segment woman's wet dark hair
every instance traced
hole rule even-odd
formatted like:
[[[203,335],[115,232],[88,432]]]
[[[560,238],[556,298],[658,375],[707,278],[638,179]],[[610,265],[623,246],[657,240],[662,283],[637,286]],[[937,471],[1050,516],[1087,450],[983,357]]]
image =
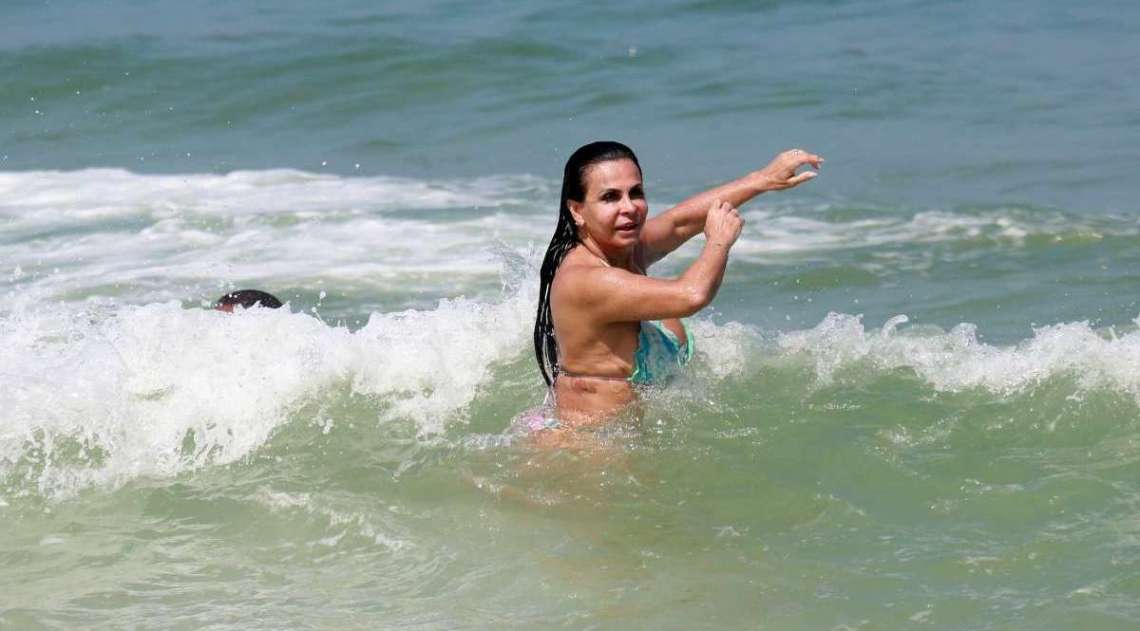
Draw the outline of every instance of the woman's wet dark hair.
[[[614,160],[629,159],[641,168],[633,151],[625,145],[614,141],[596,141],[580,147],[570,157],[565,165],[558,219],[556,228],[545,255],[540,272],[540,289],[536,321],[534,329],[534,344],[537,362],[546,384],[551,387],[558,371],[558,351],[554,333],[550,302],[550,293],[554,275],[568,252],[580,242],[577,228],[569,209],[568,200],[585,201],[585,176],[588,169],[595,164]]]

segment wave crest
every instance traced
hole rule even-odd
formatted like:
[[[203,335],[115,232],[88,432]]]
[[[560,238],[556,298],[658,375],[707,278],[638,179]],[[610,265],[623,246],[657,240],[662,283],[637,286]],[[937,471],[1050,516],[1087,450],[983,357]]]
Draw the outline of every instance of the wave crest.
[[[782,356],[806,358],[821,380],[830,381],[838,372],[858,366],[869,366],[882,371],[909,369],[938,391],[958,391],[978,387],[1002,396],[1026,390],[1054,378],[1072,378],[1080,389],[1104,388],[1127,393],[1140,399],[1140,330],[1118,336],[1113,330],[1097,331],[1087,322],[1066,323],[1035,328],[1033,337],[1011,346],[990,345],[980,341],[975,324],[963,323],[946,332],[934,327],[897,328],[907,320],[904,316],[892,318],[879,330],[866,330],[861,317],[833,312],[812,329],[779,334],[776,344]]]

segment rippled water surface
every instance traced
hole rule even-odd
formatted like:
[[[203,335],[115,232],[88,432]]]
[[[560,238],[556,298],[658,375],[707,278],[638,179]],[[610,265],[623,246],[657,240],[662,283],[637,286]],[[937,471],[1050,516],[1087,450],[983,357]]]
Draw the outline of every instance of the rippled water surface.
[[[769,2],[685,1],[566,7],[551,3],[135,3],[16,2],[0,7],[0,537],[0,628],[70,628],[1129,629],[1140,625],[1140,230],[1136,148],[1140,12],[1130,3]],[[697,356],[682,381],[646,394],[637,413],[553,447],[515,432],[511,421],[545,396],[530,347],[539,260],[553,227],[562,166],[573,147],[598,138],[619,138],[640,153],[652,212],[762,165],[780,149],[800,145],[827,156],[822,176],[799,190],[762,196],[742,210],[747,222],[715,304],[692,320]],[[228,315],[206,309],[222,292],[261,287],[288,301],[287,308]],[[659,275],[679,274],[700,250],[700,238],[653,269]]]

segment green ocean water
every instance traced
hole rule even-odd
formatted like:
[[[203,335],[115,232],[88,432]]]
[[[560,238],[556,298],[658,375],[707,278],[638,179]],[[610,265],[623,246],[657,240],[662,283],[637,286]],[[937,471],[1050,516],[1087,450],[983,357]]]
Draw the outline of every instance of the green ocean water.
[[[36,628],[1131,629],[1140,626],[1140,359],[1136,132],[1139,12],[1130,3],[678,2],[565,7],[554,3],[130,3],[17,2],[0,7],[0,591],[0,628]],[[820,177],[798,190],[762,196],[742,210],[747,222],[716,302],[692,321],[698,355],[681,381],[644,393],[641,407],[613,424],[553,449],[519,431],[515,419],[545,397],[530,348],[539,261],[553,227],[562,166],[570,150],[597,137],[623,140],[640,153],[652,212],[763,164],[780,149],[801,145],[828,158]],[[261,287],[288,301],[287,308],[227,316],[203,308],[224,291]],[[700,248],[699,238],[652,270],[677,275]]]

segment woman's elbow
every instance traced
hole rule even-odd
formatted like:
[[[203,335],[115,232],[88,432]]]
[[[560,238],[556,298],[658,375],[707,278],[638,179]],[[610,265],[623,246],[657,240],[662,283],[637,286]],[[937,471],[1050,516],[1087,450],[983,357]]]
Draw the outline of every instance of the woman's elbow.
[[[710,304],[715,295],[714,291],[707,287],[694,286],[686,288],[683,294],[682,306],[683,312],[681,317],[687,317],[696,313]]]

